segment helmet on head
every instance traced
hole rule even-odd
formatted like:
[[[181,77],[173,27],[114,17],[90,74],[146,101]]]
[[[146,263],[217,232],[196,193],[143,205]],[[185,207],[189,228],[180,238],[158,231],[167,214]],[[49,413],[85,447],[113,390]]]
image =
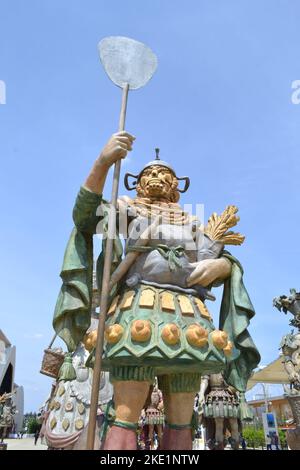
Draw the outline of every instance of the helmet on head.
[[[166,168],[171,171],[178,181],[186,181],[183,189],[176,188],[178,192],[182,193],[186,192],[189,187],[190,183],[189,177],[177,177],[175,172],[171,165],[164,161],[160,159],[159,154],[159,148],[155,148],[156,156],[155,160],[149,161],[143,169],[142,169],[138,175],[134,175],[130,173],[126,173],[124,177],[124,184],[127,190],[131,191],[131,190],[135,189],[144,171],[148,168],[156,165],[161,167],[161,166]],[[135,178],[134,179],[130,187],[129,181],[129,177]]]

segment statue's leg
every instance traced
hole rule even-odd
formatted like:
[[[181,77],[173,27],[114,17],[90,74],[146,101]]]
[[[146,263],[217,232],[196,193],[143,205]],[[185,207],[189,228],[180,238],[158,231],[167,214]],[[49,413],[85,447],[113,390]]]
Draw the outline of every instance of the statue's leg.
[[[134,367],[120,367],[113,369],[110,375],[110,380],[114,386],[114,399],[116,418],[106,437],[103,450],[137,450],[137,437],[136,433],[137,425],[143,407],[147,398],[150,386],[154,379],[154,372],[152,368],[142,368]]]
[[[222,418],[215,418],[215,450],[224,450],[224,419]]]
[[[157,426],[158,443],[158,449],[162,448],[161,447],[163,433],[162,430],[162,426],[163,425],[159,424]]]
[[[150,425],[146,424],[144,426],[144,438],[145,446],[145,450],[150,450],[149,433],[149,426]]]
[[[235,450],[239,449],[239,440],[240,436],[239,433],[238,420],[235,418],[229,418],[229,422],[230,426],[232,441],[232,448]]]
[[[150,442],[150,450],[153,450],[154,446],[154,426],[153,424],[149,424],[149,431],[148,438]]]
[[[199,389],[200,385],[201,375],[197,373],[183,373],[181,374],[173,374],[159,377],[159,387],[162,391],[164,396],[164,405],[166,416],[166,426],[164,430],[162,442],[162,449],[167,450],[192,450],[192,420],[195,395]]]

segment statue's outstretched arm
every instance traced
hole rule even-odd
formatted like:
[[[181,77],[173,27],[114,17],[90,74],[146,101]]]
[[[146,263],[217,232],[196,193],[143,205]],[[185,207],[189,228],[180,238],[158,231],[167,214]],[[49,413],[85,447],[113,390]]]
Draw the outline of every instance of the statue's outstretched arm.
[[[97,224],[101,218],[97,213],[98,206],[102,203],[102,194],[109,169],[116,161],[126,156],[128,151],[132,149],[132,143],[135,138],[128,133],[124,131],[112,135],[95,162],[88,176],[77,197],[73,211],[73,220],[78,230],[92,234],[95,233]]]
[[[127,154],[127,152],[132,150],[132,145],[135,137],[125,131],[121,131],[112,135],[95,162],[84,184],[84,187],[92,192],[102,195],[108,171],[111,166],[119,160],[125,158]]]

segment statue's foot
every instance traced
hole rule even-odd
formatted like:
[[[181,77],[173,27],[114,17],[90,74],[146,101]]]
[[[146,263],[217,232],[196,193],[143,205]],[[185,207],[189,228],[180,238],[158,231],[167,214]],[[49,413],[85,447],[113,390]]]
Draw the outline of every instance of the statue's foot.
[[[239,441],[236,439],[232,438],[231,441],[231,446],[232,450],[239,450]]]
[[[137,439],[135,430],[127,429],[113,425],[109,431],[104,444],[103,450],[137,450]]]
[[[164,430],[163,435],[161,449],[164,450],[192,450],[192,433],[190,427],[183,429],[170,429],[167,425]]]
[[[224,444],[225,443],[216,441],[214,445],[213,451],[214,450],[224,450]]]

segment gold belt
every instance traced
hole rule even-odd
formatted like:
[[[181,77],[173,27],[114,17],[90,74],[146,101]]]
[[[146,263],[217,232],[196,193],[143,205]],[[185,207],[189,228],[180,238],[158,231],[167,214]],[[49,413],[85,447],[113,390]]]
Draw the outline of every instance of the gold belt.
[[[160,290],[157,288],[145,286],[137,291],[132,289],[126,291],[122,294],[115,297],[108,311],[108,315],[110,316],[114,314],[117,308],[123,311],[130,309],[133,305],[136,296],[139,292],[138,306],[141,308],[146,308],[153,309],[156,304],[161,311],[168,313],[175,313],[176,309],[176,305],[178,305],[182,315],[192,317],[199,312],[201,316],[210,321],[212,320],[211,316],[205,304],[198,298],[194,296],[181,293],[179,294],[173,291],[164,290]]]

